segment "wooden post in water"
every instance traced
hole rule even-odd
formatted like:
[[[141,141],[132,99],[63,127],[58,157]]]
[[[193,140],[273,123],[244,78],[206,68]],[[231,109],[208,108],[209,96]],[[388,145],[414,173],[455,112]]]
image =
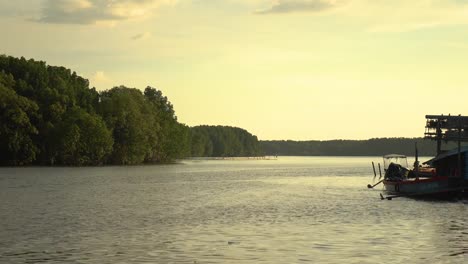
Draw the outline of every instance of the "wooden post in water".
[[[374,175],[374,180],[376,176],[376,172],[375,168],[374,163],[372,160],[372,164]]]
[[[380,174],[379,178],[379,180],[382,176],[380,163],[378,163],[379,171],[379,176]]]

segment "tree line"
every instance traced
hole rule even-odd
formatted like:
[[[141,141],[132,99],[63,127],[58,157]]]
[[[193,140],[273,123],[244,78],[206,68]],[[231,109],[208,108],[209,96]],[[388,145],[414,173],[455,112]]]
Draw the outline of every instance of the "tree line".
[[[434,156],[436,153],[436,141],[426,140],[422,138],[374,138],[366,140],[340,140],[318,141],[314,140],[308,141],[276,140],[270,141],[260,141],[260,145],[266,155],[299,156],[379,156],[392,153],[403,154],[409,156],[415,155],[415,143],[417,143],[419,156]],[[443,144],[444,149],[451,149],[456,147],[456,144],[452,143],[448,144]]]
[[[244,129],[226,126],[209,126],[205,125],[192,127],[179,123],[173,106],[160,90],[153,87],[147,87],[143,90],[121,86],[98,92],[95,88],[90,88],[89,81],[64,67],[46,65],[43,61],[0,55],[0,165],[93,165],[114,164],[119,165],[162,162],[169,162],[179,158],[192,157],[217,157],[273,155],[296,156],[370,156],[394,153],[414,155],[414,142],[418,144],[419,156],[435,156],[436,143],[422,138],[377,138],[366,140],[295,141],[287,140],[261,141]],[[455,148],[456,144],[447,144],[444,149]]]
[[[262,153],[257,137],[251,134],[246,130],[239,128],[223,126],[205,126],[196,126],[191,129],[192,136],[191,153],[192,157],[222,157],[226,156],[230,157],[243,156],[260,156]]]
[[[200,126],[192,128],[178,122],[173,106],[160,90],[153,87],[147,87],[143,90],[121,86],[99,92],[89,86],[89,81],[64,67],[50,66],[43,61],[0,55],[0,165],[67,165],[138,164],[146,162],[168,162],[178,158],[194,156],[252,156],[260,154],[259,142],[255,136],[240,128],[215,126]]]

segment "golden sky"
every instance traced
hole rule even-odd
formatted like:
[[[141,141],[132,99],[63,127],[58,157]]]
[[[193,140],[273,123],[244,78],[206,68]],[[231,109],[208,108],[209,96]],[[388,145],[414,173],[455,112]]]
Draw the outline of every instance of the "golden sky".
[[[46,61],[50,64],[65,66],[90,79],[91,85],[102,91],[121,84],[142,89],[149,85],[161,89],[174,105],[179,121],[191,126],[201,124],[238,126],[246,129],[261,139],[363,139],[375,137],[405,137],[424,136],[425,114],[468,114],[468,0],[187,0],[0,0],[0,53]]]

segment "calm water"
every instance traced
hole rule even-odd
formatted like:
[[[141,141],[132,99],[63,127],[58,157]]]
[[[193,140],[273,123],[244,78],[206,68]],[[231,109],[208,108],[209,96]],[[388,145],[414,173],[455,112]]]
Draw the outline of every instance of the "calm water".
[[[386,201],[379,200],[381,189],[369,190],[365,186],[372,181],[370,161],[380,161],[380,158],[320,157],[294,158],[281,157],[277,160],[248,161],[183,161],[177,165],[120,167],[78,168],[0,168],[0,263],[298,263],[302,262],[323,263],[468,263],[468,201],[448,202],[420,201],[403,198]]]

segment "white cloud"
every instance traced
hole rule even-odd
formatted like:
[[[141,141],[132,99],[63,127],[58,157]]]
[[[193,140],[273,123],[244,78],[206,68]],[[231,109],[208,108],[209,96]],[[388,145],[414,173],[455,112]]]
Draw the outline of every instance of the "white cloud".
[[[94,24],[114,22],[124,20],[147,17],[153,14],[157,8],[161,6],[175,3],[175,0],[46,0],[43,7],[41,17],[36,21],[47,23],[70,24]]]
[[[319,12],[330,9],[334,7],[339,3],[335,0],[279,0],[274,2],[271,6],[266,9],[255,12],[258,14],[272,14],[282,13],[305,12]]]
[[[72,13],[81,10],[91,8],[93,7],[93,3],[88,0],[55,0],[54,3],[56,7],[62,10],[66,13]]]
[[[359,16],[366,16],[372,22],[368,30],[371,32],[404,32],[427,29],[441,26],[458,25],[468,24],[468,2],[453,0],[419,0],[403,2],[397,1],[385,4],[379,4],[369,1],[362,1],[356,1],[353,7],[350,5],[349,13]]]
[[[0,0],[0,15],[2,18],[7,17],[23,17],[28,18],[32,17],[37,16],[39,10],[41,6],[41,2],[37,1],[25,0],[16,0],[14,1]]]
[[[309,13],[313,14],[318,13],[323,13],[337,17],[337,19],[350,20],[366,25],[366,31],[371,32],[403,32],[426,29],[442,26],[455,25],[464,25],[468,24],[468,1],[464,0],[394,0],[390,1],[378,0],[237,0],[240,1],[250,1],[249,5],[257,7],[256,14],[280,14]]]

